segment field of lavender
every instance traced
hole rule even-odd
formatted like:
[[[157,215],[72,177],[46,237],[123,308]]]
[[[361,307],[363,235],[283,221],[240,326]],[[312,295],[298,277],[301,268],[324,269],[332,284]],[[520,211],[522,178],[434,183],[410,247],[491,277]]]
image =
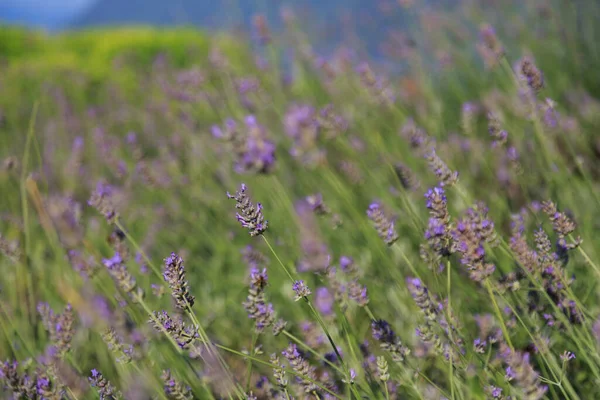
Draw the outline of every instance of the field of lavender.
[[[11,28],[0,28],[0,190],[0,398],[29,399],[568,399],[600,399],[600,236],[600,46],[600,4],[589,1],[506,2],[501,10],[491,2],[470,0],[444,11],[418,8],[406,0],[390,4],[410,12],[414,23],[381,43],[384,58],[369,61],[358,46],[341,46],[332,54],[319,54],[302,33],[311,29],[285,13],[285,32],[275,33],[257,16],[252,36],[207,35],[188,29],[130,28],[47,35]]]

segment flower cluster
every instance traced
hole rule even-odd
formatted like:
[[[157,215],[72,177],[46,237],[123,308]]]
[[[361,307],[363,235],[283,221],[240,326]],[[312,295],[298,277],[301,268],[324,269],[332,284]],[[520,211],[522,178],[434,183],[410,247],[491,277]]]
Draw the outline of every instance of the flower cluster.
[[[312,165],[321,164],[325,158],[325,151],[319,145],[319,141],[321,134],[321,129],[314,106],[306,105],[292,105],[288,110],[284,118],[284,125],[286,134],[293,140],[293,144],[289,154],[298,159],[305,165]]]
[[[38,368],[32,371],[30,367],[26,365],[23,366],[21,372],[17,361],[6,361],[0,364],[0,389],[5,394],[9,394],[4,391],[12,393],[14,399],[62,399],[65,395],[65,389],[53,377],[49,375],[49,371]]]
[[[226,120],[224,127],[212,126],[212,133],[215,137],[226,141],[230,146],[235,156],[235,162],[234,169],[239,173],[251,172],[260,173],[269,173],[275,168],[275,152],[276,148],[274,143],[268,139],[267,131],[263,125],[259,124],[254,115],[249,115],[244,118],[244,123],[242,127],[238,127],[238,123],[231,119]]]

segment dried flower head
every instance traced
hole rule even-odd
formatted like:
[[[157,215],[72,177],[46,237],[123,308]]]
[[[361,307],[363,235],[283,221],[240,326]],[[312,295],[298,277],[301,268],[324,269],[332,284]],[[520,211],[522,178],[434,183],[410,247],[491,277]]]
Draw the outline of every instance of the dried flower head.
[[[520,74],[526,82],[530,89],[535,92],[539,92],[543,88],[544,84],[544,79],[543,74],[535,65],[532,59],[525,57],[520,61],[519,70]]]
[[[382,356],[378,356],[377,359],[377,373],[378,379],[385,383],[386,382],[388,381],[390,377],[388,369],[388,364],[386,359]]]

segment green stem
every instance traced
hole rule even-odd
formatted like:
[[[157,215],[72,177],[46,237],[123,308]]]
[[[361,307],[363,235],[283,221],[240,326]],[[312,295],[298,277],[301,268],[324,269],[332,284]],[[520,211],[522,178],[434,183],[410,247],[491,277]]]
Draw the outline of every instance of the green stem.
[[[344,371],[328,360],[322,355],[316,351],[311,347],[295,336],[286,330],[283,330],[282,333],[290,339],[299,345],[319,359],[327,364],[339,373],[344,375]]]
[[[288,269],[281,260],[273,248],[264,234],[261,236],[264,241],[267,245],[271,252],[274,256],[289,278],[292,282],[296,282],[294,278]]]
[[[451,264],[448,259],[446,268],[447,270],[447,298],[448,306],[447,304],[448,333],[450,342],[454,344],[452,336],[451,307]],[[453,364],[453,352],[450,352],[449,357],[449,379],[450,383],[451,399],[454,400],[455,398],[455,392]]]
[[[158,277],[162,279],[162,275],[160,269],[153,263],[131,235],[128,233],[119,220],[117,219],[114,223],[125,236],[131,243],[134,248],[140,255],[144,261],[153,271]]]
[[[246,392],[248,392],[249,391],[251,382],[252,364],[251,360],[248,360],[248,364],[246,374],[247,378],[246,383]],[[258,336],[255,330],[253,332],[251,344],[250,352],[251,356],[254,352],[254,349]]]
[[[503,319],[501,311],[496,301],[491,284],[489,278],[486,278],[485,283],[484,283],[488,292],[490,298],[492,302],[498,319],[501,325],[502,332],[507,343],[511,350],[514,351],[514,347],[511,342],[509,334]]]
[[[355,395],[359,395],[358,394],[355,387],[351,382],[350,373],[347,366],[344,362],[342,357],[337,348],[333,339],[320,315],[314,307],[311,302],[307,297],[303,297],[304,300],[308,306],[315,318],[317,322],[320,326],[325,334],[333,350],[340,361],[343,368],[345,377],[353,392],[356,392]],[[296,281],[291,273],[281,260],[273,248],[264,234],[261,235],[261,236],[273,255],[277,260],[280,265],[284,270],[291,281],[294,282]]]
[[[223,350],[239,356],[243,358],[246,358],[259,364],[267,366],[271,368],[276,368],[277,366],[269,362],[265,361],[253,356],[245,354],[222,345],[216,344],[215,346]],[[322,390],[328,393],[338,399],[343,400],[343,398],[338,395],[325,387],[320,383],[316,381],[293,370],[289,370],[288,372],[295,376],[299,377],[304,380],[308,381],[314,384]]]

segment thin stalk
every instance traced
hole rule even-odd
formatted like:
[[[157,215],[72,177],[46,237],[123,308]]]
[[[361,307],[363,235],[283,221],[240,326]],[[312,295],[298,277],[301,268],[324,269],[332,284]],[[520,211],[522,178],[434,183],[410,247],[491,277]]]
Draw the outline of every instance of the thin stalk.
[[[349,384],[352,391],[360,398],[353,384],[351,384],[350,373],[347,366],[338,350],[336,345],[330,333],[320,315],[314,307],[311,302],[307,297],[303,297],[303,299],[306,303],[314,316],[317,322],[325,334],[338,359],[340,360],[340,364],[342,365],[346,379]],[[288,269],[281,260],[273,248],[264,234],[261,235],[273,255],[284,270],[292,282],[296,281]]]
[[[499,320],[504,337],[508,345],[512,351],[514,351],[514,347],[511,342],[509,334],[503,319],[501,311],[496,301],[491,283],[488,277],[485,281],[485,286],[488,292],[488,294],[493,304],[497,317]]]
[[[452,336],[452,331],[450,315],[451,315],[451,264],[448,259],[446,268],[447,270],[447,300],[448,304],[447,308],[448,318],[448,333],[451,343],[454,343]],[[449,358],[449,379],[450,383],[451,399],[455,400],[455,390],[453,364],[453,355],[454,354],[450,353]]]
[[[249,391],[251,382],[252,364],[251,360],[248,360],[248,364],[246,374],[247,378],[246,383],[246,389],[247,393]],[[254,347],[255,347],[258,336],[255,330],[254,329],[252,336],[252,338],[250,350],[250,354],[254,354]]]
[[[257,363],[273,368],[277,367],[277,366],[269,362],[260,359],[250,355],[248,355],[219,344],[214,345],[223,350],[239,356],[245,358],[249,359]],[[338,399],[343,400],[343,398],[338,395],[325,387],[319,382],[315,381],[308,377],[296,372],[292,370],[286,371],[295,376],[299,377],[304,380],[306,380],[314,384],[322,390],[328,393]]]
[[[153,263],[131,235],[128,233],[119,220],[117,219],[114,223],[130,242],[134,248],[136,252],[140,254],[145,263],[149,266],[158,277],[162,279],[162,275],[160,269]]]
[[[339,373],[344,375],[344,372],[337,366],[328,360],[322,355],[316,351],[311,347],[295,336],[286,330],[283,330],[282,333],[291,340],[299,345],[319,359],[327,364]]]

